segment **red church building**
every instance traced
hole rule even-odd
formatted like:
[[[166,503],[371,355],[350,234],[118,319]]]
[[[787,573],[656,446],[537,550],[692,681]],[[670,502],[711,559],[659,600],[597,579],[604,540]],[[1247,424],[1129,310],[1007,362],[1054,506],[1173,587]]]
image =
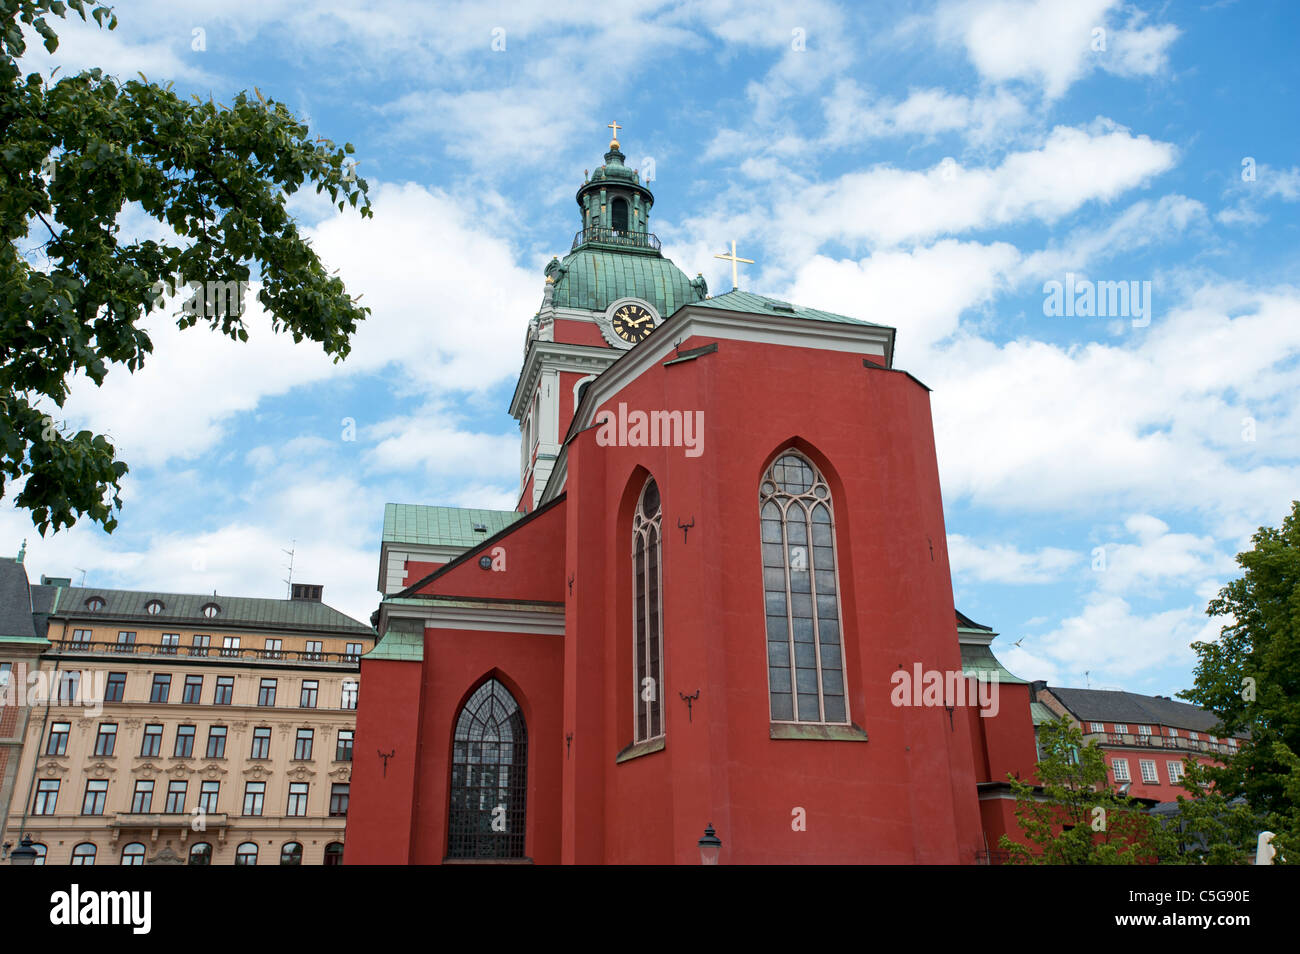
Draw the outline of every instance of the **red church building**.
[[[378,644],[364,659],[344,863],[700,863],[706,826],[717,832],[721,863],[975,863],[1006,828],[1006,773],[1032,774],[1035,755],[1028,686],[1001,668],[988,645],[995,634],[954,610],[928,388],[894,362],[895,328],[737,290],[714,297],[662,255],[649,220],[654,197],[614,142],[576,196],[582,223],[568,255],[547,265],[542,306],[528,324],[524,360],[510,409],[521,432],[521,497],[515,512],[388,504],[379,570]],[[964,672],[981,672],[995,702],[960,696]]]

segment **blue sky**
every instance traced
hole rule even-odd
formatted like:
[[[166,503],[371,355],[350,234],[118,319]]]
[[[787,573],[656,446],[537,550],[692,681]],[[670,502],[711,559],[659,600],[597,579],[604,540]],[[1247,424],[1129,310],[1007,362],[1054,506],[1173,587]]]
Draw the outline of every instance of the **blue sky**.
[[[1203,610],[1260,524],[1277,525],[1300,488],[1300,219],[1294,43],[1300,16],[1290,3],[953,2],[838,6],[826,3],[461,3],[126,0],[115,33],[65,22],[57,55],[32,46],[28,69],[101,67],[221,100],[255,85],[308,121],[314,133],[354,143],[375,204],[369,221],[303,195],[292,202],[316,249],[373,311],[342,366],[273,334],[255,311],[247,346],[150,318],[155,353],[141,373],[112,372],[102,390],[80,381],[66,409],[69,423],[109,432],[131,466],[120,528],[109,537],[87,525],[41,540],[22,512],[0,510],[0,539],[29,541],[29,570],[96,585],[283,596],[288,547],[295,546],[295,579],[324,584],[326,601],[365,620],[373,607],[384,501],[513,508],[517,492],[518,430],[506,412],[530,318],[541,302],[544,262],[567,249],[579,222],[572,194],[603,153],[614,119],[630,165],[655,172],[653,227],[676,264],[725,291],[729,266],[713,257],[734,237],[747,258],[742,287],[898,327],[896,363],[930,384],[958,608],[1004,634],[994,646],[1015,673],[1056,683],[1171,694],[1190,683],[1192,641],[1218,632]],[[1045,282],[1150,282],[1150,319],[1046,316]],[[157,229],[130,209],[121,221],[128,234]]]

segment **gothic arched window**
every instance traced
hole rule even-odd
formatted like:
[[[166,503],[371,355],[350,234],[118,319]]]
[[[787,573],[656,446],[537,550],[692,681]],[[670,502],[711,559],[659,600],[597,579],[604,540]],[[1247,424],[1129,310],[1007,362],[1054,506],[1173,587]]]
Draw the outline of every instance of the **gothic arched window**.
[[[644,485],[633,520],[632,536],[634,639],[635,742],[647,741],[664,735],[661,688],[664,657],[661,584],[662,568],[661,502],[659,488],[652,477]]]
[[[525,858],[527,735],[523,714],[511,693],[496,678],[489,678],[472,694],[459,713],[455,722],[447,858]]]
[[[760,504],[771,720],[775,722],[849,723],[843,668],[843,644],[840,621],[832,502],[829,486],[814,464],[797,450],[790,449],[780,453],[760,480]]]
[[[627,200],[621,197],[615,197],[612,202],[611,207],[611,227],[618,232],[626,232],[628,229],[628,223],[629,217]]]

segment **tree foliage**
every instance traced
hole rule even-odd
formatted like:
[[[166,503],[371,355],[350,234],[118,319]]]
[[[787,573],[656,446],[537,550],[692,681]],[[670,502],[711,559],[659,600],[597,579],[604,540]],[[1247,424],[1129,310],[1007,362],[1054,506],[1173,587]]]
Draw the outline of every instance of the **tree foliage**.
[[[1016,816],[1028,844],[1016,842],[1004,833],[999,846],[1009,852],[1012,863],[1117,865],[1148,863],[1176,858],[1176,844],[1169,829],[1146,813],[1138,801],[1121,795],[1110,787],[1102,750],[1093,742],[1084,747],[1081,730],[1065,717],[1038,727],[1041,756],[1036,769],[1041,786],[1009,776],[1017,804]]]
[[[0,495],[9,483],[22,483],[14,503],[29,511],[42,534],[86,517],[112,532],[120,505],[120,480],[128,469],[105,434],[70,433],[56,417],[77,374],[99,385],[114,364],[137,371],[153,349],[141,317],[165,302],[167,285],[183,281],[244,289],[251,278],[261,283],[258,297],[276,331],[319,343],[337,362],[348,355],[350,337],[369,311],[349,297],[340,278],[327,272],[285,208],[287,197],[309,182],[339,206],[371,215],[366,185],[347,158],[354,146],[312,137],[286,106],[255,92],[237,94],[229,104],[183,98],[143,76],[122,81],[95,68],[70,77],[23,75],[17,60],[27,51],[27,28],[53,53],[59,42],[50,20],[73,12],[109,31],[118,25],[111,8],[78,0],[0,0],[0,353]],[[242,310],[207,301],[177,317],[182,329],[203,322],[233,339],[248,340]],[[122,235],[119,219],[126,210],[138,210],[170,230],[176,240],[160,241]]]
[[[1283,859],[1300,860],[1300,703],[1300,501],[1293,501],[1292,509],[1279,528],[1262,527],[1252,536],[1253,548],[1236,556],[1244,575],[1225,586],[1207,608],[1209,616],[1228,618],[1217,641],[1194,643],[1198,659],[1193,688],[1179,695],[1217,714],[1222,736],[1245,732],[1250,735],[1222,767],[1209,767],[1206,777],[1226,799],[1240,795],[1277,835],[1274,843]]]

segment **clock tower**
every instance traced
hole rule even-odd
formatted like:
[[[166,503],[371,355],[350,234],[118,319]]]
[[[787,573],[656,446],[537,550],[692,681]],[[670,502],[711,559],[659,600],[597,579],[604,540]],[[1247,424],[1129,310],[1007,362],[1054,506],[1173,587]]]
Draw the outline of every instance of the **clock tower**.
[[[643,340],[682,306],[706,299],[708,290],[702,276],[691,279],[661,252],[660,240],[650,229],[650,215],[655,198],[637,170],[627,166],[617,138],[618,123],[611,123],[614,134],[601,166],[586,175],[576,194],[581,224],[564,259],[555,256],[546,266],[542,305],[528,325],[524,362],[511,404],[510,413],[519,423],[521,438],[519,511],[530,512],[540,499],[585,385]]]

